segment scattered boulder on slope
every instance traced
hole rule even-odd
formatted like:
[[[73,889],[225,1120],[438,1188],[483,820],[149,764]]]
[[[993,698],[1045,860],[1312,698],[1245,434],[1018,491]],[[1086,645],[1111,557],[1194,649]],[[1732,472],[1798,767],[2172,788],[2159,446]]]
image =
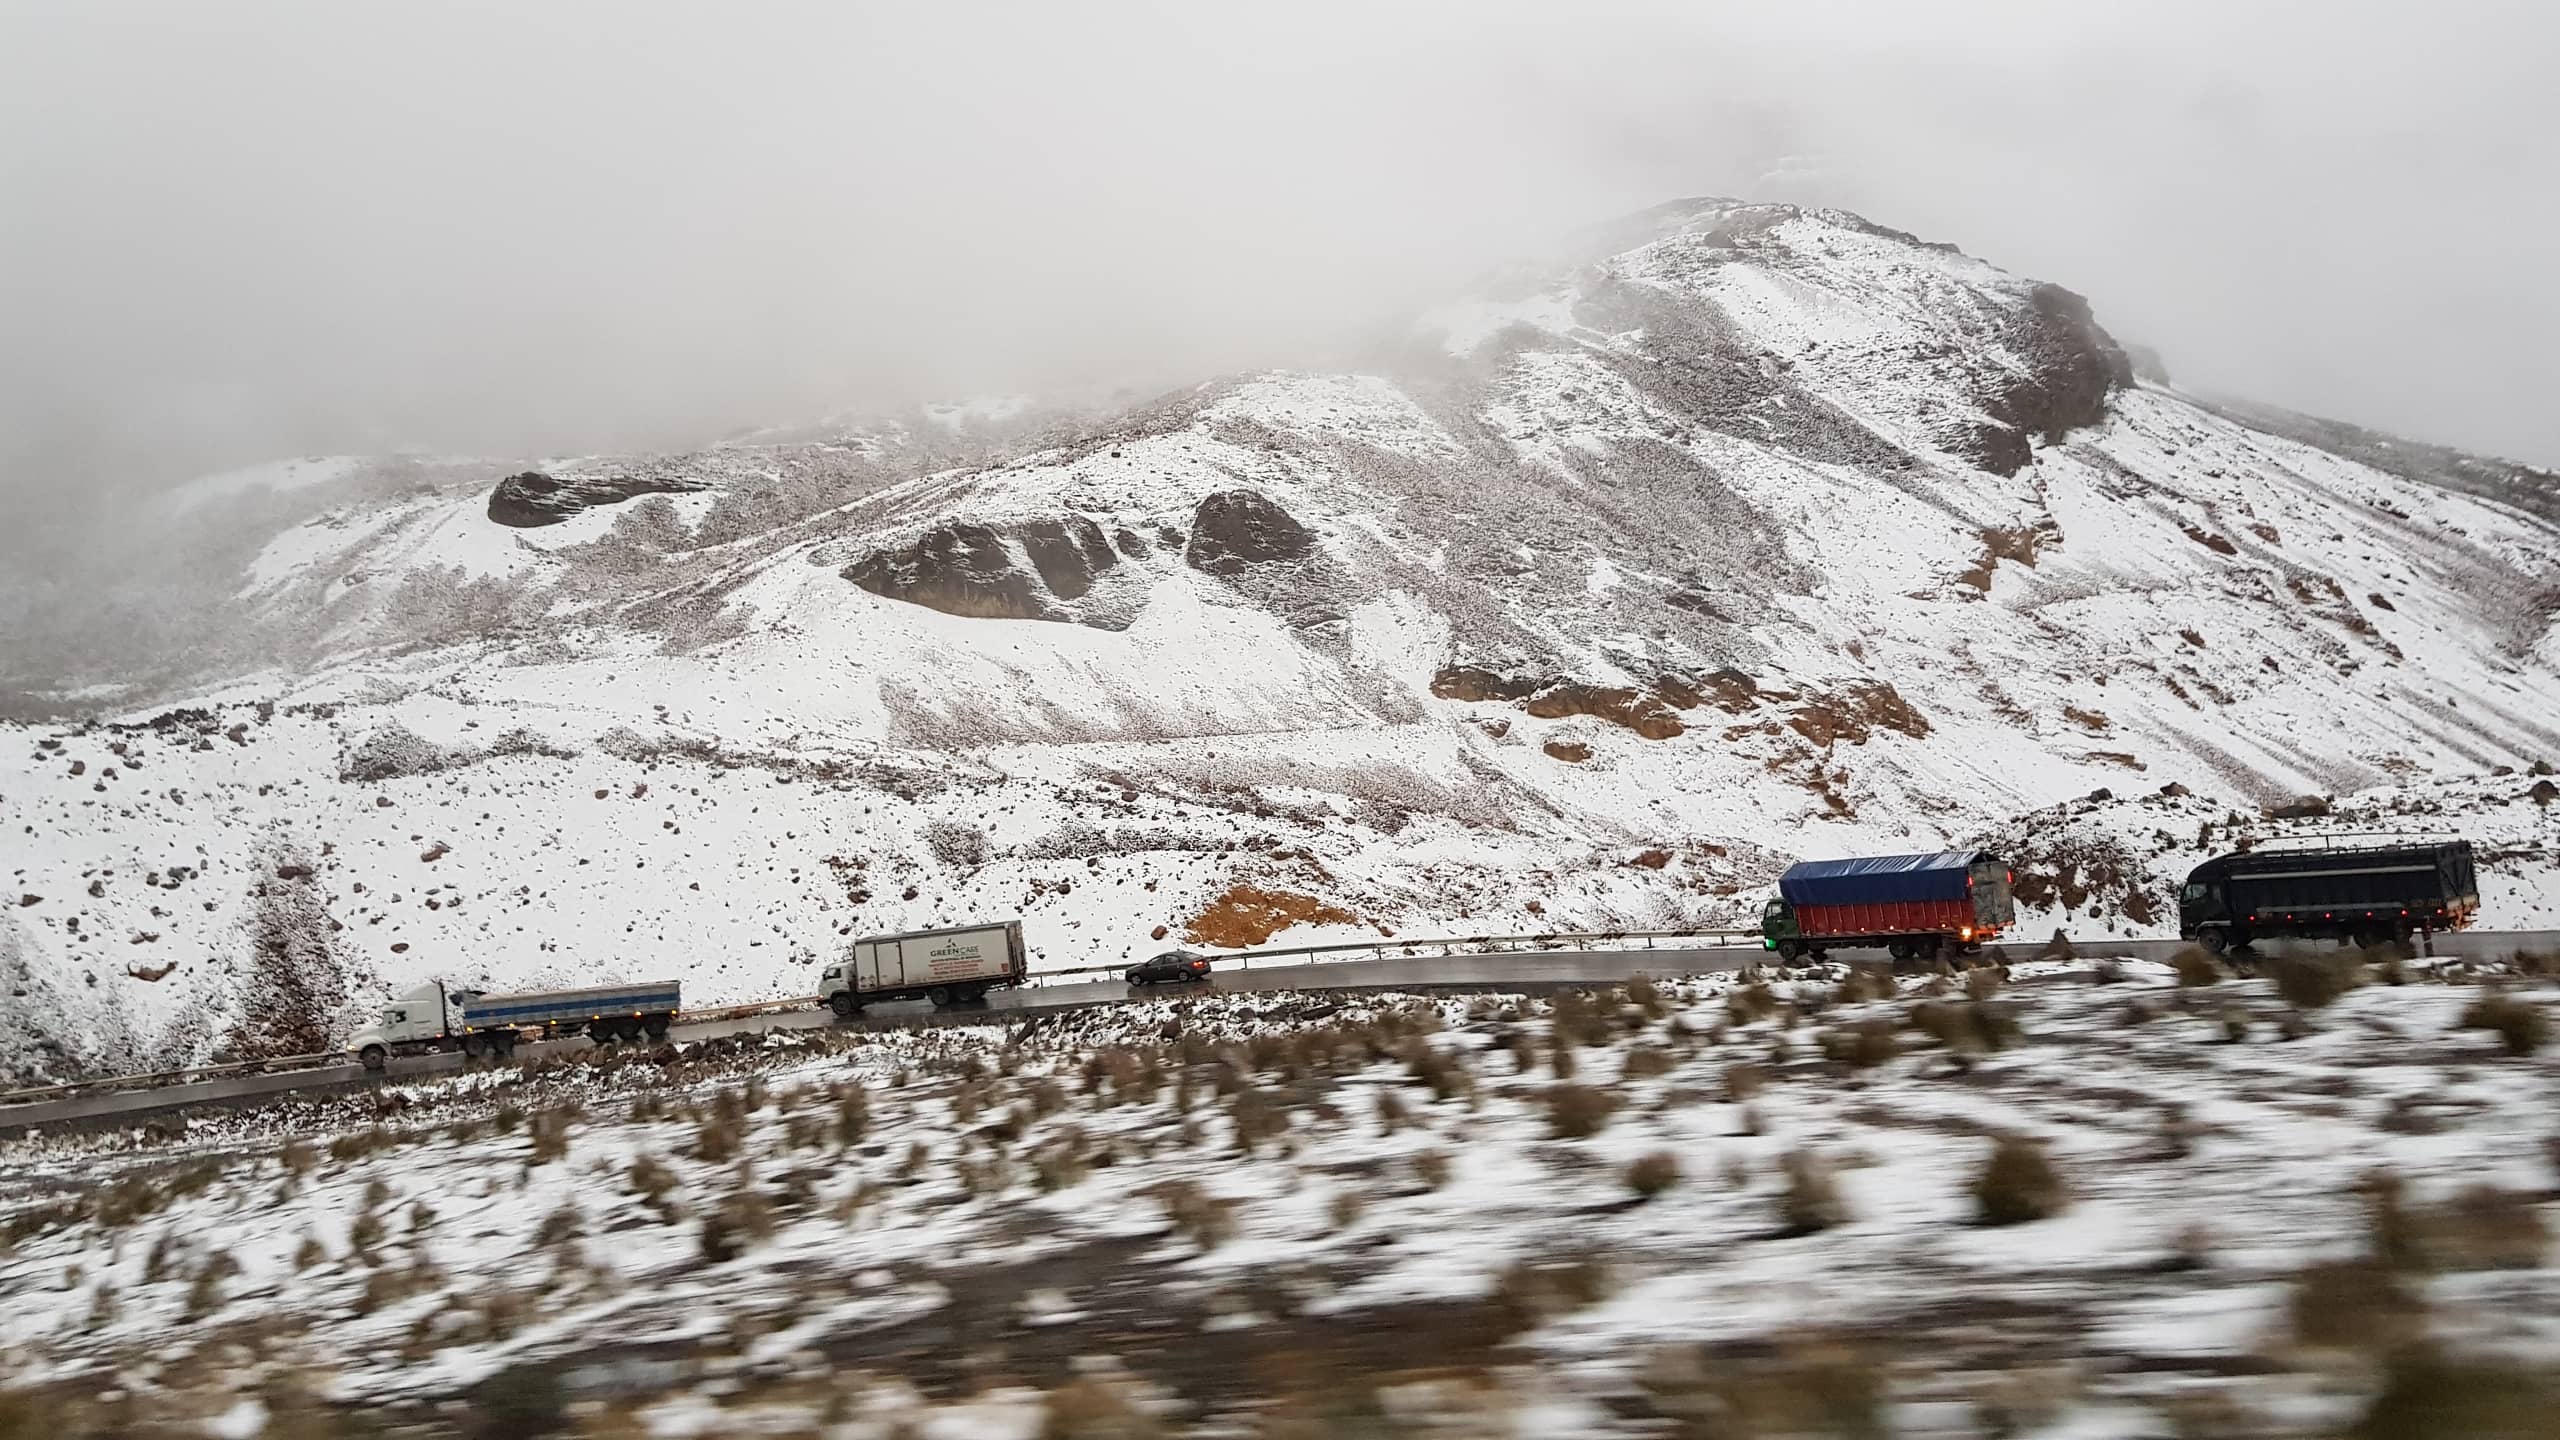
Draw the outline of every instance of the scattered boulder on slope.
[[[503,479],[491,490],[487,514],[493,522],[513,528],[537,528],[559,523],[587,510],[654,493],[688,493],[710,488],[704,481],[663,477],[557,477],[529,470]]]
[[[1268,497],[1253,490],[1233,490],[1208,495],[1198,504],[1185,559],[1195,569],[1214,575],[1234,575],[1255,564],[1292,561],[1308,557],[1317,546],[1314,534]]]

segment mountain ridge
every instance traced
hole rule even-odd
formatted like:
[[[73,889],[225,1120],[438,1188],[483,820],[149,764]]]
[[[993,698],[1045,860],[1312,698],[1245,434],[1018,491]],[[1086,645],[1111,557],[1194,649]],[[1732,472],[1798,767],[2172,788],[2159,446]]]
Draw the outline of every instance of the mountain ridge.
[[[293,491],[318,512],[267,536],[235,576],[243,663],[172,710],[92,727],[23,726],[0,778],[0,827],[32,845],[10,880],[38,903],[0,911],[0,970],[28,1003],[0,1020],[0,1061],[28,1074],[199,1056],[287,1030],[281,1009],[435,974],[483,985],[679,972],[700,1001],[775,993],[845,933],[1023,913],[1044,966],[1111,962],[1202,924],[1239,887],[1358,917],[1292,934],[1739,924],[1788,857],[1991,839],[2063,870],[2031,922],[2158,932],[2157,888],[2299,796],[2495,839],[2490,923],[2532,924],[2551,890],[2547,812],[2520,772],[2560,753],[2560,651],[2549,608],[2560,538],[2531,473],[2409,446],[2373,465],[2143,378],[2077,295],[1835,211],[1684,200],[1627,221],[1633,242],[1422,317],[1398,369],[1223,376],[1096,419],[1010,406],[680,455],[426,468]],[[562,512],[529,529],[492,520],[510,486]]]

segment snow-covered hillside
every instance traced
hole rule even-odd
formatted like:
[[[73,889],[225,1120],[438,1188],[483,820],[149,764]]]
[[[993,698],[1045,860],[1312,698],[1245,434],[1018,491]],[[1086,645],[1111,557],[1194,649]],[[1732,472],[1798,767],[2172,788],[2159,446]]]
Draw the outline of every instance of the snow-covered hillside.
[[[0,1064],[20,1073],[254,1050],[325,1035],[345,1004],[432,974],[498,985],[680,973],[698,1001],[795,991],[844,933],[1020,912],[1045,968],[1114,962],[1186,933],[1210,945],[1359,934],[1678,926],[1739,921],[1788,858],[1997,836],[2030,855],[2086,859],[2094,883],[2053,884],[2033,923],[2157,932],[2152,889],[2298,795],[2335,796],[2405,829],[2495,828],[2487,923],[2539,924],[2554,888],[2535,764],[2560,759],[2554,476],[2282,420],[2140,380],[2077,296],[1842,214],[1699,200],[1661,208],[1540,281],[1427,317],[1401,361],[1376,373],[1231,376],[1095,422],[1007,403],[942,409],[904,423],[760,434],[696,455],[419,468],[394,484],[354,462],[189,495],[190,527],[242,500],[304,509],[241,566],[220,652],[180,694],[88,727],[21,726],[0,753],[9,906],[0,909]]]

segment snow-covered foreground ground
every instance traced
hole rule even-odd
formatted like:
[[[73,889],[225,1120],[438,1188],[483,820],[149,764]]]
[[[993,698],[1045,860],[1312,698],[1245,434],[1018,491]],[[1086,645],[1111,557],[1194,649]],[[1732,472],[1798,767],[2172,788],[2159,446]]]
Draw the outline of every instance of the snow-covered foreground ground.
[[[2530,1048],[2554,1006],[2550,980],[2525,976],[2297,968],[2275,980],[2080,960],[1888,988],[1836,971],[1707,977],[1586,997],[1238,996],[1150,1002],[1026,1023],[893,1034],[807,1032],[488,1072],[202,1116],[150,1130],[22,1139],[0,1147],[0,1433],[1023,1436],[2540,1434],[2496,1424],[2548,1423],[2560,1296],[2545,1227],[2554,1202],[2554,1051],[2517,1054],[2472,1009],[2504,1010],[2515,1048]]]

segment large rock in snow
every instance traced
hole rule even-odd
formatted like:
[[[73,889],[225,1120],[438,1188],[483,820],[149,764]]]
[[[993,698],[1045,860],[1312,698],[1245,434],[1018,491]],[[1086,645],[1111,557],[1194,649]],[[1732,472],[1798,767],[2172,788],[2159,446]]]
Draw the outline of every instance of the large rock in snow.
[[[537,528],[556,524],[594,507],[616,504],[649,493],[690,493],[708,488],[702,481],[667,477],[623,476],[561,478],[531,470],[504,478],[493,488],[488,501],[488,519],[512,528]]]

